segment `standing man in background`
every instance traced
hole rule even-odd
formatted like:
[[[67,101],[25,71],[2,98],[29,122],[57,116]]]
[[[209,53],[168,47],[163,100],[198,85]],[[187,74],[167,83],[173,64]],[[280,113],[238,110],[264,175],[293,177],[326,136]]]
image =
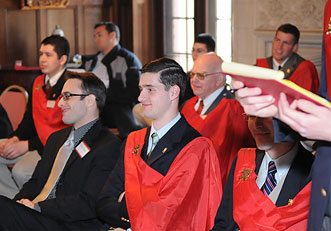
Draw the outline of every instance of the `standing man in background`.
[[[300,32],[297,27],[291,24],[282,24],[277,30],[274,38],[272,44],[272,56],[266,58],[256,59],[256,65],[260,67],[270,68],[276,70],[282,70],[285,74],[285,79],[288,79],[302,87],[314,93],[317,93],[319,86],[319,80],[317,71],[315,65],[310,61],[303,58],[299,55],[297,53],[299,45]]]
[[[41,43],[39,54],[39,65],[43,74],[39,76],[34,80],[31,92],[33,94],[29,98],[27,109],[22,121],[14,132],[12,137],[0,143],[0,195],[4,195],[11,198],[16,194],[26,181],[30,179],[35,167],[43,152],[43,148],[50,134],[67,126],[62,121],[61,109],[57,105],[61,91],[66,79],[66,75],[65,66],[68,60],[70,48],[66,38],[57,35],[53,35],[44,39]],[[11,171],[8,169],[7,164],[15,164]]]
[[[102,120],[109,128],[118,128],[121,138],[125,138],[131,131],[138,129],[132,113],[132,109],[135,104],[138,103],[139,89],[138,85],[139,81],[141,64],[138,58],[131,52],[124,48],[119,44],[120,38],[120,31],[117,25],[111,22],[100,22],[94,26],[94,37],[96,45],[99,51],[97,54],[90,56],[83,56],[83,66],[86,71],[91,71],[103,81],[107,89],[107,98],[105,107],[101,115]]]

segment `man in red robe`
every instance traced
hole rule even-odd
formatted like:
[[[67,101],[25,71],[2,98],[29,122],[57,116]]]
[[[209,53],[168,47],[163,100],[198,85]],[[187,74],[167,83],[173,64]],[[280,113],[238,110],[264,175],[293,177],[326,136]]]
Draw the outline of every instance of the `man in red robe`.
[[[224,192],[221,204],[216,217],[213,230],[231,231],[239,230],[272,230],[276,231],[285,230],[306,230],[308,217],[309,205],[309,199],[311,186],[310,182],[310,171],[314,158],[312,154],[304,149],[298,142],[287,142],[275,143],[272,118],[263,118],[251,116],[248,119],[248,125],[257,145],[258,149],[241,149],[236,159],[233,164]]]
[[[178,63],[170,59],[162,58],[145,65],[142,69],[142,74],[139,85],[141,90],[139,100],[142,105],[144,116],[151,118],[153,121],[150,127],[131,133],[126,140],[123,154],[105,185],[97,204],[97,216],[112,227],[131,228],[135,230],[197,230],[210,230],[221,198],[222,190],[220,171],[216,153],[210,140],[200,135],[197,131],[190,126],[178,110],[178,106],[184,95],[186,84],[186,75]]]
[[[62,115],[61,110],[58,106],[58,102],[60,97],[61,91],[66,79],[65,68],[68,58],[70,49],[69,44],[66,38],[57,35],[53,35],[42,40],[40,48],[39,65],[43,74],[39,76],[34,80],[31,92],[33,93],[29,98],[27,109],[22,121],[14,132],[10,138],[0,143],[0,194],[12,198],[22,187],[25,182],[29,180],[40,157],[43,152],[43,148],[50,134],[67,126],[62,121]],[[15,164],[11,171],[8,171],[7,164]]]
[[[306,60],[296,53],[298,50],[299,44],[300,32],[297,27],[291,24],[282,24],[277,30],[274,38],[272,44],[272,56],[265,58],[261,58],[256,60],[256,65],[260,67],[270,68],[276,70],[282,70],[285,74],[285,78],[314,93],[317,93],[319,86],[319,80],[317,71],[315,66],[310,60]]]
[[[225,182],[232,162],[238,150],[243,147],[250,147],[254,146],[249,132],[247,126],[243,111],[239,103],[234,99],[232,99],[225,82],[225,77],[221,72],[222,59],[214,53],[209,53],[199,56],[195,62],[190,77],[191,84],[193,91],[196,96],[186,102],[181,111],[188,123],[204,136],[210,138],[213,143],[219,159],[223,185]]]

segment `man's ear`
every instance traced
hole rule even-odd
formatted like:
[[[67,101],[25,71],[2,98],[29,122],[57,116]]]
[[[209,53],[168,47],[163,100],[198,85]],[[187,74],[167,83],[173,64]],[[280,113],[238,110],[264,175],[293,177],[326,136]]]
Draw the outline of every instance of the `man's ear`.
[[[293,48],[293,50],[292,48],[293,52],[297,53],[298,51],[299,45],[300,44],[296,43]]]
[[[67,63],[68,57],[67,55],[62,55],[60,59],[60,64],[63,66]]]
[[[171,100],[178,98],[179,98],[180,93],[180,89],[178,85],[174,85],[173,87],[172,85],[169,91],[170,91],[170,94]]]
[[[85,101],[88,107],[92,106],[92,105],[96,104],[96,96],[92,94],[89,95],[85,97]]]

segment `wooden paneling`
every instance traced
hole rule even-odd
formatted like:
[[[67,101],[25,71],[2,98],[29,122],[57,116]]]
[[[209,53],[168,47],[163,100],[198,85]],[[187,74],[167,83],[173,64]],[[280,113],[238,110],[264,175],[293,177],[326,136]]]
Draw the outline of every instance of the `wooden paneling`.
[[[102,20],[101,18],[102,10],[100,7],[91,6],[87,6],[83,8],[84,13],[83,24],[84,22],[83,29],[83,35],[84,41],[82,41],[83,43],[83,48],[84,54],[91,54],[96,53],[97,49],[94,42],[94,36],[93,38],[94,30],[94,25]]]
[[[34,66],[38,66],[38,57],[40,42],[52,33],[56,25],[60,25],[64,32],[70,44],[71,50],[71,56],[77,53],[84,54],[91,54],[97,51],[94,43],[93,36],[94,26],[102,17],[102,0],[71,0],[69,6],[63,9],[26,10],[20,10],[19,4],[13,4],[14,0],[2,0],[0,3],[0,46],[2,49],[0,56],[0,64],[2,68],[9,69],[13,68],[15,60],[19,59],[23,61],[23,65]],[[111,20],[109,18],[104,20]]]
[[[8,59],[6,65],[8,67],[13,67],[15,60],[22,60],[24,65],[31,65],[35,66],[37,63],[37,39],[36,16],[33,11],[24,11],[14,10],[7,12],[7,21],[6,25],[7,35],[7,49]]]
[[[7,49],[5,49],[7,46],[6,25],[6,10],[4,9],[0,9],[0,46],[2,51],[0,57],[0,69],[5,65],[8,54],[7,53]]]

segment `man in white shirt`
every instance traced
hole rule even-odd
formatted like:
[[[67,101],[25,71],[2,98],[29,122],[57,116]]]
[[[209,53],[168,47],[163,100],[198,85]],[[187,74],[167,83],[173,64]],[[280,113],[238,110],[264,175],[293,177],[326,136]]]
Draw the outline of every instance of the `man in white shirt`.
[[[12,198],[22,187],[25,182],[30,179],[35,167],[43,152],[43,148],[50,134],[68,126],[62,122],[62,115],[61,110],[57,104],[60,99],[61,91],[66,80],[66,72],[65,67],[68,60],[70,49],[69,44],[66,38],[56,35],[52,35],[44,39],[41,43],[39,51],[39,64],[42,74],[34,80],[26,111],[22,121],[14,132],[9,138],[0,143],[0,194]],[[7,164],[15,164],[11,171],[8,169]]]

